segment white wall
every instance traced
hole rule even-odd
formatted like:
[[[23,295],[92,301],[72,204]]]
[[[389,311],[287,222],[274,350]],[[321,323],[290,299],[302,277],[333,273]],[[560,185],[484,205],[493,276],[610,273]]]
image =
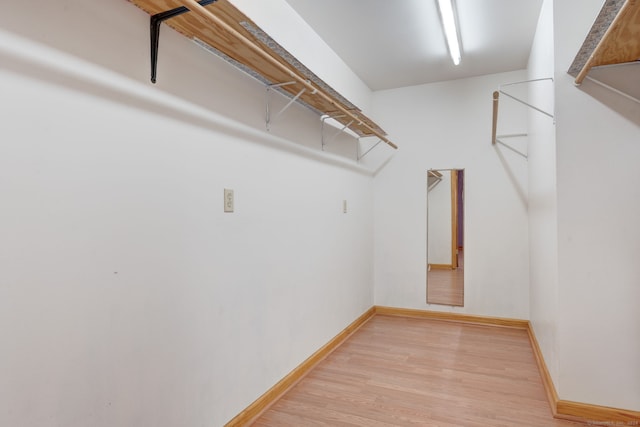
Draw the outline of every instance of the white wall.
[[[319,153],[319,129],[317,117],[304,108],[293,108],[277,130],[296,139],[294,144],[263,132],[263,87],[163,26],[158,86],[148,83],[148,16],[129,3],[68,1],[62,6],[48,2],[11,2],[0,18],[0,195],[0,337],[0,426],[171,426],[222,425],[372,305],[373,192],[371,175],[343,157]],[[236,213],[223,214],[223,188],[235,189]],[[348,200],[349,212],[342,214],[342,199]]]
[[[394,137],[401,149],[375,178],[375,303],[381,305],[437,310],[452,310],[483,315],[529,318],[527,202],[527,165],[525,159],[508,149],[491,144],[492,93],[500,84],[525,79],[524,71],[398,89],[374,93],[373,109],[380,122]],[[465,307],[461,309],[426,304],[426,173],[429,168],[465,168]],[[521,132],[526,126],[526,114],[505,103],[501,110],[500,128],[507,131],[514,129]]]
[[[559,340],[559,396],[564,399],[636,410],[640,410],[640,311],[637,306],[640,299],[640,228],[637,221],[640,216],[640,170],[637,163],[640,158],[640,105],[587,81],[578,89],[566,72],[577,53],[602,5],[602,0],[588,0],[577,9],[573,1],[556,1],[554,5],[555,58],[557,117],[558,249],[559,284],[558,308]]]
[[[546,363],[554,383],[558,385],[558,311],[558,251],[556,169],[556,152],[554,120],[532,109],[529,112],[528,160],[529,170],[529,232],[530,254],[530,319]],[[553,44],[553,1],[547,0],[543,4],[536,34],[529,61],[528,76],[530,80],[554,77]],[[529,99],[533,105],[548,112],[554,112],[554,84],[550,81],[540,81],[527,84]]]
[[[590,0],[578,10],[568,1],[545,2],[529,70],[375,93],[371,113],[401,147],[374,179],[350,160],[356,148],[340,139],[321,154],[317,116],[295,105],[269,135],[263,133],[264,90],[262,86],[163,26],[157,86],[148,84],[148,17],[128,2],[9,2],[0,18],[0,192],[3,201],[0,216],[0,425],[130,426],[219,425],[227,421],[374,303],[385,305],[532,319],[561,399],[640,410],[640,315],[633,302],[640,300],[638,171],[640,107],[588,82],[578,89],[565,73],[601,6],[601,0]],[[465,308],[426,305],[426,171],[430,168],[464,168],[466,181]],[[530,116],[529,166],[511,150],[490,144],[491,93],[499,84],[547,74],[553,68],[556,76],[557,146],[546,118]],[[332,78],[330,53],[321,54],[329,68],[317,73],[367,112],[370,100],[367,88],[344,68]],[[271,11],[254,19],[296,55],[305,55],[278,28],[276,17],[291,12],[282,0],[273,0]],[[526,129],[527,112],[505,100],[501,102],[499,132],[508,133]],[[222,214],[222,188],[236,190],[236,214]],[[555,22],[555,65],[549,55],[551,14]],[[531,90],[532,99],[548,101],[545,90]],[[348,199],[349,214],[342,214],[342,199]]]

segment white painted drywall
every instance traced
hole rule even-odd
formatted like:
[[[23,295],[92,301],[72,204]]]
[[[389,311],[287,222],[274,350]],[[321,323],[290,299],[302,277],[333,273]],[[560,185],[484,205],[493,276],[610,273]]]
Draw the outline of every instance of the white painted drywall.
[[[527,183],[527,162],[521,156],[503,147],[491,145],[492,93],[502,83],[523,80],[526,76],[524,70],[496,75],[376,92],[373,99],[374,111],[380,122],[394,137],[402,148],[375,177],[375,303],[381,305],[437,310],[452,310],[483,315],[529,318]],[[465,168],[465,308],[426,304],[426,186],[426,171],[432,168]],[[501,116],[501,129],[515,129],[521,131],[526,127],[526,111],[510,108],[506,104]]]
[[[557,340],[558,318],[558,254],[556,168],[556,152],[554,120],[532,109],[529,111],[528,142],[529,188],[529,233],[530,255],[530,320],[554,384],[558,384],[558,344]],[[529,60],[528,75],[529,80],[554,77],[553,44],[553,1],[547,0],[543,3],[534,42]],[[535,106],[553,114],[554,108],[554,83],[549,81],[527,83],[528,99]]]
[[[451,250],[452,246],[451,219],[451,171],[441,171],[442,176],[442,180],[428,192],[427,204],[428,218],[427,234],[428,250],[427,255],[429,264],[446,264],[451,265]]]
[[[572,1],[555,1],[554,8],[557,131],[558,251],[559,293],[558,298],[559,398],[589,403],[640,410],[640,314],[638,307],[640,299],[640,227],[637,220],[640,216],[640,170],[637,163],[640,158],[640,105],[587,81],[580,87],[575,87],[571,76],[566,73],[602,6],[602,0],[587,0],[578,9]]]
[[[12,2],[0,18],[0,195],[0,425],[25,427],[200,426],[223,425],[372,305],[373,177],[341,156],[319,153],[319,124],[313,112],[295,106],[277,130],[295,142],[264,133],[262,85],[216,59],[164,26],[162,32],[158,86],[148,83],[148,16],[128,2],[85,2],[74,0],[60,4]],[[223,213],[223,188],[235,189],[235,214]],[[348,200],[349,213],[342,213],[342,200]]]

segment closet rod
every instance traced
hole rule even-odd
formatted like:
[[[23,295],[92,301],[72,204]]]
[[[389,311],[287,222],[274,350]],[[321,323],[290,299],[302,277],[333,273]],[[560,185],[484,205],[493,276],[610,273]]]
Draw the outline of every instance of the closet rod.
[[[354,123],[361,123],[373,133],[388,145],[395,149],[399,148],[378,131],[362,121],[359,117],[355,115],[339,104],[333,99],[322,91],[313,86],[309,81],[301,77],[292,70],[277,60],[214,14],[202,6],[195,0],[182,0],[183,4],[193,12],[223,29],[236,38],[250,49],[277,68],[286,73],[305,87],[313,92],[315,92],[322,98],[334,106],[340,111],[353,119]]]

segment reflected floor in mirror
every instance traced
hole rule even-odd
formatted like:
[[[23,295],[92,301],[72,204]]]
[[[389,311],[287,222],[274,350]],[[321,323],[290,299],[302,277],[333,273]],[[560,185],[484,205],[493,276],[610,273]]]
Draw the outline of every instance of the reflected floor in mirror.
[[[458,254],[458,260],[459,266],[455,269],[436,269],[428,268],[427,275],[427,302],[430,304],[437,304],[457,306],[464,306],[464,261],[463,252],[461,249]]]

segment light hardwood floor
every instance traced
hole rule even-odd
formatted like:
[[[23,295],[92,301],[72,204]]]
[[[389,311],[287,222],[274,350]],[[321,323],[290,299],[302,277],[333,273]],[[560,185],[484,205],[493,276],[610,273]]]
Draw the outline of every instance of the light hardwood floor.
[[[464,306],[464,260],[463,251],[460,249],[458,258],[459,266],[455,269],[428,269],[427,274],[427,302],[431,304],[438,304],[456,306]]]
[[[574,423],[553,419],[545,395],[541,380],[525,330],[433,320],[376,315],[322,362],[255,421],[254,427],[318,426],[429,426],[500,427],[580,426]]]

